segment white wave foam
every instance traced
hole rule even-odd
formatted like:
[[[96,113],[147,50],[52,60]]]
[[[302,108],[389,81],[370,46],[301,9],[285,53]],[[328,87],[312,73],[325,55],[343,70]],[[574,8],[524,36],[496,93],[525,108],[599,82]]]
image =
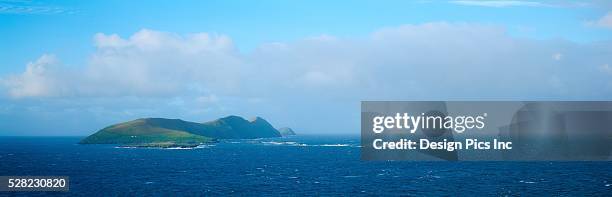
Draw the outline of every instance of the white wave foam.
[[[346,144],[315,144],[313,145],[307,145],[305,146],[318,147],[360,147],[356,145]]]
[[[261,142],[262,144],[267,145],[279,145],[296,146],[308,146],[307,144],[303,144],[296,142],[289,141],[285,142],[278,142],[274,141],[271,141],[267,142]]]
[[[290,141],[282,142],[272,141],[269,141],[265,142],[261,142],[262,144],[267,145],[278,145],[295,146],[314,147],[360,147],[356,145],[355,146],[350,144],[307,144]]]
[[[139,147],[129,146],[117,146],[113,148],[124,149],[132,149],[137,148]]]
[[[361,176],[352,175],[348,175],[346,176],[342,176],[345,178],[357,178]]]
[[[173,150],[191,150],[195,148],[193,147],[171,147],[169,148],[164,148],[162,149]]]
[[[217,146],[213,144],[202,144],[200,145],[199,145],[193,148],[196,149],[207,148]]]

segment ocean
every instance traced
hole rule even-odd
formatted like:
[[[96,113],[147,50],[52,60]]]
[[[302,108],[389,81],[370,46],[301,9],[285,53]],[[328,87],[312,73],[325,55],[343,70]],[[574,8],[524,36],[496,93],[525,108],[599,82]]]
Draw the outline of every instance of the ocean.
[[[190,149],[123,148],[112,145],[80,145],[76,143],[83,137],[0,137],[0,176],[33,175],[70,176],[70,192],[5,192],[0,194],[55,195],[75,194],[92,196],[112,196],[117,195],[132,196],[225,195],[255,196],[264,195],[421,195],[430,196],[448,194],[501,196],[505,195],[550,196],[582,196],[587,195],[612,196],[612,162],[439,162],[393,161],[364,161],[360,159],[359,136],[311,136],[307,135],[272,139],[240,140],[230,140],[207,146]]]

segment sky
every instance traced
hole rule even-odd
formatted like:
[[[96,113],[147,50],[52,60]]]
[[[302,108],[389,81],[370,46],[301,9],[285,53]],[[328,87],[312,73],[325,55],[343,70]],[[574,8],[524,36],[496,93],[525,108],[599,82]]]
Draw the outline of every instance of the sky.
[[[178,118],[190,121],[203,122],[230,115],[239,115],[247,118],[261,116],[277,127],[291,127],[299,133],[314,134],[359,134],[360,101],[367,100],[611,100],[612,93],[612,3],[606,1],[292,1],[55,1],[0,0],[0,135],[85,136],[111,124],[146,117]]]

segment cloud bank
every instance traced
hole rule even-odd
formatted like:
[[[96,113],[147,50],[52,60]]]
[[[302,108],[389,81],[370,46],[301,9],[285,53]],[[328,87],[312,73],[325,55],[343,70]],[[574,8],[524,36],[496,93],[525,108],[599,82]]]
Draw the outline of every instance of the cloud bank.
[[[308,132],[358,132],[359,100],[481,100],[485,99],[504,100],[576,100],[609,100],[612,96],[612,82],[608,66],[612,61],[612,44],[608,42],[582,44],[561,40],[536,40],[517,38],[508,35],[503,27],[477,24],[441,22],[383,28],[361,38],[345,38],[326,35],[306,38],[286,43],[264,43],[250,53],[240,53],[228,36],[203,33],[181,35],[145,29],[125,38],[115,34],[98,33],[94,37],[95,52],[90,56],[87,64],[76,68],[63,66],[56,56],[44,55],[27,65],[24,72],[1,77],[5,107],[12,103],[22,103],[16,108],[35,107],[41,110],[70,108],[79,111],[72,114],[97,114],[86,118],[100,120],[92,127],[132,118],[153,116],[176,117],[192,120],[203,120],[227,114],[259,115]],[[45,102],[32,102],[34,98]],[[56,112],[69,115],[73,112]]]

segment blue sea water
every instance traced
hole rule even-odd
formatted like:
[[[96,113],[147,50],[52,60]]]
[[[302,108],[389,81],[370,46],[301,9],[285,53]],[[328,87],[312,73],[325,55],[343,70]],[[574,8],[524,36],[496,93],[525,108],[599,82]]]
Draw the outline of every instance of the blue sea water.
[[[221,195],[353,195],[357,194],[370,195],[488,195],[569,196],[582,195],[612,196],[612,162],[422,162],[400,161],[360,161],[359,136],[297,136],[287,138],[225,141],[209,146],[192,149],[121,148],[111,145],[78,145],[79,137],[0,137],[0,176],[15,175],[58,175],[70,177],[70,192],[5,193],[0,194],[69,195],[110,196],[121,195],[132,196]]]

